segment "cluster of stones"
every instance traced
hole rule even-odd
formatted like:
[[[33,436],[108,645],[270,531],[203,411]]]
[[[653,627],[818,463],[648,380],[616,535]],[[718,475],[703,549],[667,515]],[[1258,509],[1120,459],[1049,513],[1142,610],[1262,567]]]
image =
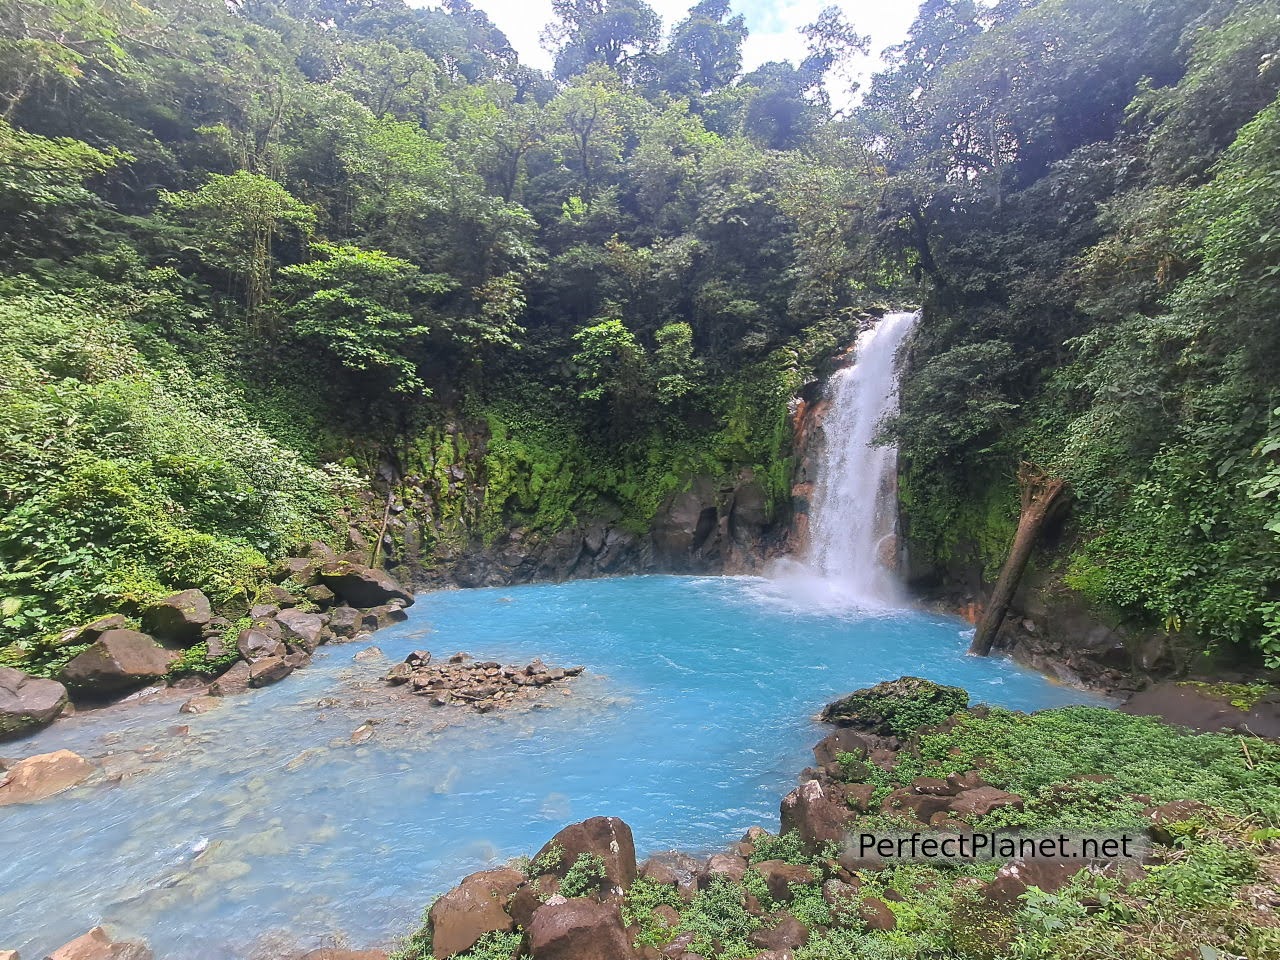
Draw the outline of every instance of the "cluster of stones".
[[[98,926],[53,951],[46,956],[45,960],[154,960],[154,953],[146,943],[140,940],[114,938],[106,927]],[[301,955],[297,960],[387,960],[386,952],[377,950],[357,951],[332,948],[320,948]],[[0,950],[0,960],[20,960],[18,951]]]
[[[320,644],[362,639],[373,630],[408,618],[404,610],[414,598],[387,573],[337,556],[324,544],[312,544],[306,556],[283,561],[259,595],[267,601],[250,608],[251,623],[229,644],[230,621],[214,613],[208,598],[197,589],[180,591],[141,611],[141,630],[131,628],[124,615],[112,615],[63,634],[60,643],[87,647],[64,666],[59,681],[32,677],[15,669],[0,668],[0,741],[21,737],[42,728],[70,710],[70,694],[87,702],[100,702],[160,681],[170,681],[173,664],[194,645],[205,643],[206,663],[217,664],[235,656],[234,664],[181,706],[184,713],[202,713],[222,703],[219,698],[279,681],[307,663]],[[41,800],[84,782],[96,771],[92,764],[68,750],[0,763],[0,806]],[[177,683],[199,687],[198,682],[184,678]]]
[[[386,677],[388,684],[404,687],[428,698],[433,706],[468,705],[479,712],[484,713],[526,697],[544,687],[580,675],[585,667],[558,668],[545,666],[540,659],[522,666],[503,665],[495,661],[475,661],[468,653],[455,653],[442,662],[434,661],[429,651],[413,651],[404,662],[392,666]]]
[[[616,818],[598,817],[564,828],[535,855],[527,872],[511,867],[474,873],[434,903],[428,916],[436,960],[467,950],[488,932],[523,932],[522,955],[538,960],[702,960],[693,950],[694,934],[679,930],[679,910],[664,904],[655,913],[671,933],[667,944],[635,946],[640,929],[626,926],[619,907],[637,876],[672,888],[685,904],[721,877],[739,883],[750,870],[759,874],[773,901],[768,909],[751,893],[743,893],[743,908],[762,921],[752,936],[756,960],[787,960],[794,949],[806,943],[812,931],[787,910],[793,896],[793,885],[822,882],[822,895],[837,916],[859,917],[872,929],[890,929],[894,915],[882,901],[873,897],[859,898],[857,876],[837,865],[830,876],[820,876],[815,868],[774,860],[750,861],[759,841],[770,834],[754,826],[732,850],[703,860],[676,853],[666,854],[637,865],[632,832],[625,822]],[[604,867],[598,885],[579,896],[565,897],[559,890],[567,872],[582,855],[595,856]]]

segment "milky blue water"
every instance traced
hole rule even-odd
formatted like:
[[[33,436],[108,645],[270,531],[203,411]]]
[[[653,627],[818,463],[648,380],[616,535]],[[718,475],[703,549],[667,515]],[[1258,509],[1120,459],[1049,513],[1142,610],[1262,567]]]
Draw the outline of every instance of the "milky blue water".
[[[921,613],[866,614],[825,606],[787,586],[752,578],[639,577],[422,595],[407,622],[374,636],[386,660],[356,662],[363,644],[323,647],[312,666],[274,687],[248,693],[201,717],[178,715],[176,699],[81,715],[0,751],[11,758],[68,747],[104,765],[105,780],[29,806],[0,808],[0,946],[35,958],[100,922],[150,941],[160,959],[203,960],[280,955],[292,946],[381,944],[412,927],[426,901],[466,873],[536,849],[565,823],[600,814],[620,816],[632,826],[640,853],[663,849],[712,850],[736,838],[753,822],[776,830],[778,805],[824,731],[811,717],[831,698],[857,687],[907,674],[965,686],[976,700],[1025,709],[1098,700],[1000,660],[966,657],[968,634],[962,621]],[[584,677],[543,694],[541,708],[485,715],[436,709],[379,683],[388,665],[421,647],[440,657],[461,649],[484,659],[587,666]],[[367,720],[375,721],[371,740],[353,744],[350,734]]]

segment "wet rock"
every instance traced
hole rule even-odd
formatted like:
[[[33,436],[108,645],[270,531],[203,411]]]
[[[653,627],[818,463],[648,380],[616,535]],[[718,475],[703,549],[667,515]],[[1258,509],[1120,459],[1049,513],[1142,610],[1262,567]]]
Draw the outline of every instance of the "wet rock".
[[[355,729],[352,733],[349,739],[352,744],[358,744],[367,742],[373,738],[375,731],[375,725],[371,722],[366,722]]]
[[[354,607],[371,608],[386,604],[393,600],[402,600],[405,606],[412,605],[414,597],[392,577],[384,571],[345,561],[333,561],[324,564],[319,571],[320,580],[344,603]]]
[[[250,618],[254,620],[263,619],[274,619],[276,615],[280,612],[280,607],[275,604],[259,603],[250,607],[249,614]]]
[[[251,662],[270,657],[282,657],[286,652],[285,644],[277,636],[273,636],[265,630],[254,628],[250,628],[240,632],[237,642],[237,650],[244,660]]]
[[[530,950],[533,960],[634,960],[635,956],[617,905],[583,898],[549,901],[536,910],[528,932]]]
[[[782,912],[772,926],[753,932],[750,939],[754,945],[767,950],[782,951],[789,951],[804,945],[809,939],[809,929],[788,912]]]
[[[294,669],[281,657],[268,657],[257,661],[250,665],[248,683],[250,687],[259,688],[278,682],[291,674]]]
[[[361,618],[361,623],[365,630],[374,631],[396,623],[403,622],[408,619],[408,615],[399,603],[393,603],[376,606],[365,611]]]
[[[940,685],[918,677],[904,677],[858,690],[828,705],[822,711],[822,719],[827,722],[881,735],[905,736],[915,732],[922,722],[926,725],[940,723],[955,713],[967,708],[969,700],[968,693],[960,687]]]
[[[105,632],[93,645],[73,659],[63,668],[62,679],[74,689],[105,693],[118,693],[139,687],[166,676],[170,666],[180,656],[177,652],[161,648],[148,634],[126,629],[113,629]]]
[[[393,685],[398,685],[406,683],[411,679],[413,672],[413,668],[407,663],[400,663],[392,666],[386,676],[387,682]]]
[[[516,924],[504,908],[509,898],[526,881],[522,872],[506,868],[471,874],[456,887],[436,900],[430,909],[428,917],[432,932],[433,954],[439,960],[470,949],[485,934],[491,932],[511,932]]]
[[[1270,739],[1280,739],[1280,693],[1272,693],[1263,697],[1245,709],[1232,703],[1229,696],[1209,685],[1190,682],[1168,682],[1156,684],[1132,697],[1120,707],[1121,712],[1133,715],[1158,717],[1169,723],[1202,732],[1231,732],[1249,734]]]
[[[238,661],[210,684],[207,692],[211,696],[218,697],[238,694],[246,691],[249,687],[251,668],[250,664],[244,661]]]
[[[787,863],[781,860],[769,860],[754,864],[751,868],[763,876],[772,898],[777,902],[786,903],[792,899],[791,884],[812,884],[816,879],[814,871],[809,867]]]
[[[418,650],[407,658],[404,665],[411,669],[406,679],[402,669],[395,669],[386,679],[393,685],[405,685],[415,693],[429,697],[433,705],[466,704],[484,714],[544,687],[581,674],[583,667],[564,669],[548,667],[537,660],[523,667],[500,664],[495,661],[474,662],[466,653],[455,654],[442,663],[432,662],[430,653]]]
[[[199,589],[189,589],[171,595],[144,610],[141,617],[142,630],[164,643],[185,647],[193,645],[202,639],[204,629],[213,617],[209,599]]]
[[[6,950],[0,950],[0,960],[21,960],[18,951]]]
[[[630,827],[621,819],[613,817],[594,817],[579,823],[572,824],[559,831],[538,853],[534,859],[544,858],[553,848],[558,847],[563,853],[559,866],[548,871],[562,878],[580,856],[586,854],[598,856],[604,864],[605,880],[610,886],[628,890],[638,874],[633,835]]]
[[[59,750],[54,752],[33,756],[19,761],[8,768],[0,778],[0,806],[35,802],[60,793],[81,783],[93,773],[95,767],[82,757],[69,750]]]
[[[19,737],[48,725],[62,713],[68,702],[66,687],[56,681],[32,677],[16,669],[0,668],[0,740]]]
[[[313,652],[322,642],[322,635],[328,620],[326,616],[294,609],[283,609],[277,616],[277,621],[281,624],[286,639],[295,638],[303,643],[308,652]]]
[[[114,941],[103,927],[96,927],[84,935],[66,944],[49,954],[46,960],[153,960],[153,953],[144,942],[130,940]]]
[[[301,669],[309,665],[311,661],[311,656],[303,650],[297,649],[292,649],[283,659],[286,664],[293,670]]]
[[[201,695],[192,698],[183,703],[179,709],[179,713],[194,715],[203,714],[222,706],[222,700],[220,696]]]
[[[353,658],[355,662],[368,662],[386,659],[381,649],[376,646],[370,646],[356,653]]]

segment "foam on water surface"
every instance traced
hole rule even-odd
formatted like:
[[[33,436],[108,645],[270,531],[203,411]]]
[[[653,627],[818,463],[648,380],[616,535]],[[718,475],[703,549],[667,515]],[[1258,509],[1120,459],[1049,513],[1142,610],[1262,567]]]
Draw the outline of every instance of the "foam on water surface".
[[[122,775],[119,783],[80,789],[38,804],[0,809],[0,947],[37,957],[99,923],[149,939],[160,959],[203,960],[279,954],[284,947],[321,945],[340,937],[357,946],[385,941],[411,928],[425,903],[466,873],[536,849],[563,824],[598,814],[621,816],[632,826],[640,853],[676,847],[693,851],[720,848],[754,822],[776,830],[778,806],[823,730],[811,718],[829,699],[858,687],[909,673],[963,686],[978,700],[1023,709],[1101,700],[1000,661],[968,657],[966,624],[943,616],[830,605],[783,579],[653,577],[423,594],[404,623],[375,635],[384,661],[356,662],[361,645],[322,647],[313,665],[276,686],[227,700],[223,708],[195,718],[177,714],[178,700],[86,713],[0,751],[15,757],[67,747]],[[379,680],[389,665],[420,647],[442,657],[459,650],[506,663],[586,664],[587,675],[542,694],[543,707],[483,715],[430,708],[425,700],[386,690]],[[351,733],[366,720],[376,720],[372,740],[352,744]],[[190,726],[186,737],[169,732],[174,723]]]

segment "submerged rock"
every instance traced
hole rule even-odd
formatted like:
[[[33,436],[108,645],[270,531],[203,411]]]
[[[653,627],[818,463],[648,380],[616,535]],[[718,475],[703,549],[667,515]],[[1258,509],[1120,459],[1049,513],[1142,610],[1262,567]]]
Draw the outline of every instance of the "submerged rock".
[[[66,687],[56,681],[32,677],[16,669],[0,668],[0,740],[18,737],[46,726],[62,713],[68,702]]]
[[[100,925],[78,938],[52,952],[45,960],[154,960],[154,954],[144,942],[131,940],[114,941]]]
[[[55,752],[33,756],[19,761],[7,770],[0,779],[0,806],[35,802],[55,795],[82,783],[94,772],[94,766],[82,757],[69,750],[60,750]]]
[[[118,693],[130,690],[166,676],[170,667],[179,656],[178,652],[162,648],[147,634],[127,629],[114,629],[106,632],[88,649],[74,658],[63,668],[62,678],[71,687],[100,693]]]

